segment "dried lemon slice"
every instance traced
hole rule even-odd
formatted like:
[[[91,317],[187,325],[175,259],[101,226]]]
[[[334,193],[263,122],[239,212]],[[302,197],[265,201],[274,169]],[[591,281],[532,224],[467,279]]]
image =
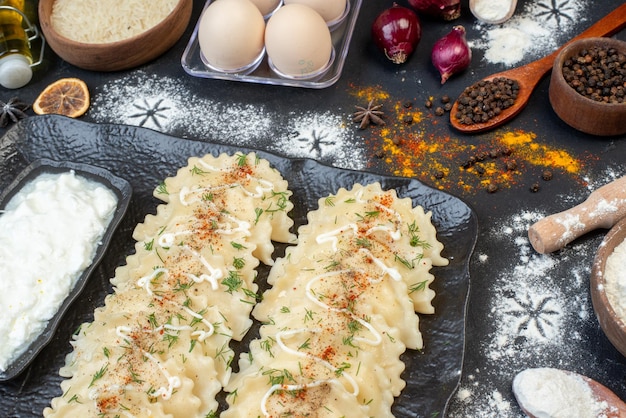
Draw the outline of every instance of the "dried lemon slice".
[[[90,104],[90,97],[88,88],[85,82],[77,78],[63,78],[49,85],[42,91],[33,104],[32,108],[34,112],[41,115],[46,114],[59,114],[74,118],[83,115],[87,110]]]

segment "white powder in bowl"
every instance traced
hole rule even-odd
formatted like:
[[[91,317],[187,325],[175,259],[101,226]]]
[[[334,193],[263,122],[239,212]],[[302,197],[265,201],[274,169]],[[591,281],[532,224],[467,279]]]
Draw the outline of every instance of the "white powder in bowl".
[[[609,302],[618,316],[626,323],[626,239],[620,243],[608,257],[606,262],[604,275],[605,281],[605,290]]]
[[[535,368],[525,370],[516,375],[513,381],[513,389],[519,404],[525,408],[527,412],[538,418],[577,418],[602,417],[608,406],[605,402],[596,400],[592,390],[588,383],[579,375],[567,373],[559,369],[547,368]]]
[[[485,21],[490,22],[498,21],[504,18],[509,11],[510,7],[510,0],[485,0],[483,1],[476,1],[473,9],[474,13],[477,18]]]

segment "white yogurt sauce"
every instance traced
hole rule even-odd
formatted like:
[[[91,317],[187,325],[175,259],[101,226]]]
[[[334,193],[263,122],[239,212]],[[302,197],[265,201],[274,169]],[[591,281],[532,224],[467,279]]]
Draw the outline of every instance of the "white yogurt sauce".
[[[0,216],[0,298],[0,335],[3,341],[0,345],[0,371],[4,371],[40,334],[73,288],[81,273],[91,264],[106,229],[113,217],[117,204],[117,196],[104,185],[77,175],[72,171],[58,174],[43,173],[26,185],[12,198]]]

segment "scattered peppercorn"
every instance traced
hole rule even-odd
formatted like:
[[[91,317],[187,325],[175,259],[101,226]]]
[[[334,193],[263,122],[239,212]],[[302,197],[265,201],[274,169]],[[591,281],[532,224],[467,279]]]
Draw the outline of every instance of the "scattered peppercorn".
[[[431,108],[433,104],[431,100],[427,100],[425,103],[425,107],[429,109]]]
[[[475,168],[476,173],[479,175],[484,175],[485,171],[485,169],[480,165],[476,165]]]
[[[530,188],[530,191],[534,193],[538,192],[540,188],[540,185],[537,183],[533,183]]]
[[[626,55],[614,48],[594,46],[588,49],[583,49],[570,58],[564,61],[562,71],[565,81],[580,94],[594,101],[606,103],[624,103],[626,94]]]
[[[490,183],[487,187],[488,194],[489,193],[494,193],[498,190],[498,186],[496,184],[492,183]]]
[[[444,115],[445,112],[443,108],[441,107],[437,107],[435,110],[435,112],[436,116],[440,116]]]
[[[408,101],[403,104],[403,106],[408,109],[409,109],[413,107],[413,103],[409,101]]]
[[[553,176],[553,174],[551,171],[547,170],[545,170],[542,174],[542,179],[546,181],[548,181],[552,180]]]
[[[512,160],[506,162],[506,170],[509,171],[513,171],[517,169],[517,165],[516,161]]]
[[[382,149],[380,149],[374,154],[377,158],[381,159],[385,157],[385,151]]]
[[[496,116],[500,114],[503,110],[512,106],[517,98],[519,90],[519,85],[517,81],[503,77],[499,77],[489,81],[482,80],[465,89],[457,101],[457,111],[454,116],[460,123],[468,125],[479,123],[484,123]]]
[[[395,136],[392,140],[392,143],[395,145],[399,145],[401,143],[401,139],[399,137]]]
[[[450,102],[450,97],[447,95],[443,95],[441,99],[441,103],[446,104]]]
[[[443,179],[445,177],[445,173],[442,171],[437,171],[434,175],[435,178],[439,180]]]
[[[461,164],[461,167],[467,169],[473,166],[478,162],[486,161],[489,158],[494,159],[498,158],[502,156],[509,156],[512,154],[512,150],[508,147],[504,148],[497,147],[499,148],[494,148],[487,151],[481,151],[474,155],[469,157],[466,161]],[[509,161],[504,165],[509,164],[513,163],[511,170],[515,170],[517,168],[517,164],[513,161]]]
[[[411,115],[406,115],[403,117],[403,121],[404,123],[409,125],[413,123],[414,121],[413,116]]]
[[[444,109],[447,113],[448,112],[452,109],[452,104],[448,102],[444,105]]]

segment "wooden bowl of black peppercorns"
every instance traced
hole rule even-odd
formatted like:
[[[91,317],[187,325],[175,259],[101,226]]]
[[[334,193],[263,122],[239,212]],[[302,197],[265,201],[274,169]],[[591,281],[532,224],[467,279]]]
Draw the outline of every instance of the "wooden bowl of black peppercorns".
[[[578,130],[592,135],[605,136],[620,135],[626,133],[626,42],[611,38],[585,38],[571,43],[564,47],[555,59],[550,80],[549,93],[550,102],[555,112],[565,123]]]

